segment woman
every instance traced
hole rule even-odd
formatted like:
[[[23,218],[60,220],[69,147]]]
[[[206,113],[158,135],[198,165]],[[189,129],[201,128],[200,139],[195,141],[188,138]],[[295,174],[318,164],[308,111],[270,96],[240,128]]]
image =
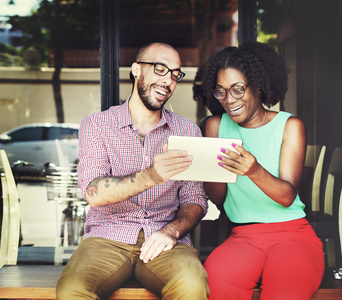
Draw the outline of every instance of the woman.
[[[287,77],[284,63],[274,50],[264,44],[249,41],[225,56],[215,55],[216,59],[209,61],[203,80],[203,91],[207,98],[207,108],[214,107],[218,102],[224,109],[225,113],[215,115],[206,122],[205,137],[240,138],[244,142],[242,147],[232,144],[236,152],[223,148],[218,156],[218,164],[223,168],[238,175],[237,183],[232,184],[205,182],[205,189],[211,201],[218,205],[222,203],[226,214],[233,223],[232,233],[227,240],[210,254],[205,263],[211,293],[209,299],[251,299],[254,288],[259,284],[262,290],[260,299],[282,299],[301,300],[310,299],[321,283],[324,271],[324,258],[321,242],[305,218],[304,206],[298,195],[298,191],[304,164],[306,149],[306,135],[304,123],[300,119],[285,112],[276,112],[266,109],[283,100],[287,89]],[[208,97],[208,90],[213,94]]]

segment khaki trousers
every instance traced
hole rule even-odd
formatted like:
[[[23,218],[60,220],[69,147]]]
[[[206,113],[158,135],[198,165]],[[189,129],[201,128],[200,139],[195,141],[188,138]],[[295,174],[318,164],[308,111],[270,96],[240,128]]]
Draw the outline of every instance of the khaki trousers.
[[[146,264],[139,259],[141,245],[144,241],[144,234],[141,230],[137,244],[133,245],[121,243],[106,239],[93,237],[85,239],[80,245],[69,260],[62,273],[57,284],[57,300],[86,299],[105,299],[115,290],[124,284],[132,275],[146,288],[166,300],[170,299],[175,300],[199,300],[208,298],[209,292],[206,273],[197,255],[197,250],[179,242],[172,250],[162,252],[158,257]]]

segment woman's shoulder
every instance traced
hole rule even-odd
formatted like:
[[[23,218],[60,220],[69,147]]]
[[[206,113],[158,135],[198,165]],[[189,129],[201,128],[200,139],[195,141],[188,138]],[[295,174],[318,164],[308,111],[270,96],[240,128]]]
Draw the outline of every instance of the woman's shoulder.
[[[281,120],[286,120],[292,116],[293,116],[292,114],[284,111],[277,111],[267,110],[267,113],[266,120],[271,121],[275,118]]]
[[[305,123],[298,117],[294,116],[290,116],[287,121],[285,126],[285,130],[288,130],[290,132],[296,129],[297,130],[306,130]]]
[[[212,116],[206,120],[204,136],[211,137],[218,137],[219,130],[220,126],[221,118],[222,115],[216,115]]]
[[[298,117],[290,113],[282,111],[281,111],[277,113],[275,112],[277,118],[282,119],[285,121],[285,128],[288,127],[301,127],[305,126],[304,122]]]
[[[287,120],[285,126],[283,136],[283,141],[287,140],[288,139],[292,139],[296,137],[302,140],[306,140],[306,127],[304,122],[298,117],[291,115]]]
[[[299,126],[304,124],[302,120],[299,118],[288,112],[280,111],[278,112],[269,110],[267,114],[266,120],[267,120],[266,124],[274,120],[274,122],[279,123],[279,122],[285,124],[285,125],[289,124],[292,125],[293,123],[294,127],[296,124],[299,125]]]

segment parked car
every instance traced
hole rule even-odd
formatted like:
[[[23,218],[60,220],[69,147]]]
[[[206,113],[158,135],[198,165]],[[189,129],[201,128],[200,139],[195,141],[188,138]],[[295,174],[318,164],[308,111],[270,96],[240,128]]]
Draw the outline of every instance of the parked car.
[[[16,176],[42,176],[46,163],[50,163],[50,165],[63,166],[78,162],[78,135],[79,125],[71,123],[34,123],[18,127],[5,132],[0,135],[0,149],[4,149],[8,157],[12,169]]]

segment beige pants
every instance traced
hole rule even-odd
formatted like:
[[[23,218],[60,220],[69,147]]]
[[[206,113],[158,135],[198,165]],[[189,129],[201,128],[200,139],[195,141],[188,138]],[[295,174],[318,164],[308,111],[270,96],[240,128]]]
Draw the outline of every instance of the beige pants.
[[[195,300],[207,299],[209,294],[209,290],[207,282],[207,275],[202,265],[197,256],[198,251],[179,242],[172,250],[163,252],[156,258],[146,264],[139,260],[140,248],[144,240],[144,236],[143,231],[141,231],[136,245],[132,245],[101,238],[86,238],[77,249],[72,256],[63,271],[57,284],[57,300],[86,299],[106,299],[113,291],[117,289],[128,279],[133,275],[143,286],[164,299]]]

